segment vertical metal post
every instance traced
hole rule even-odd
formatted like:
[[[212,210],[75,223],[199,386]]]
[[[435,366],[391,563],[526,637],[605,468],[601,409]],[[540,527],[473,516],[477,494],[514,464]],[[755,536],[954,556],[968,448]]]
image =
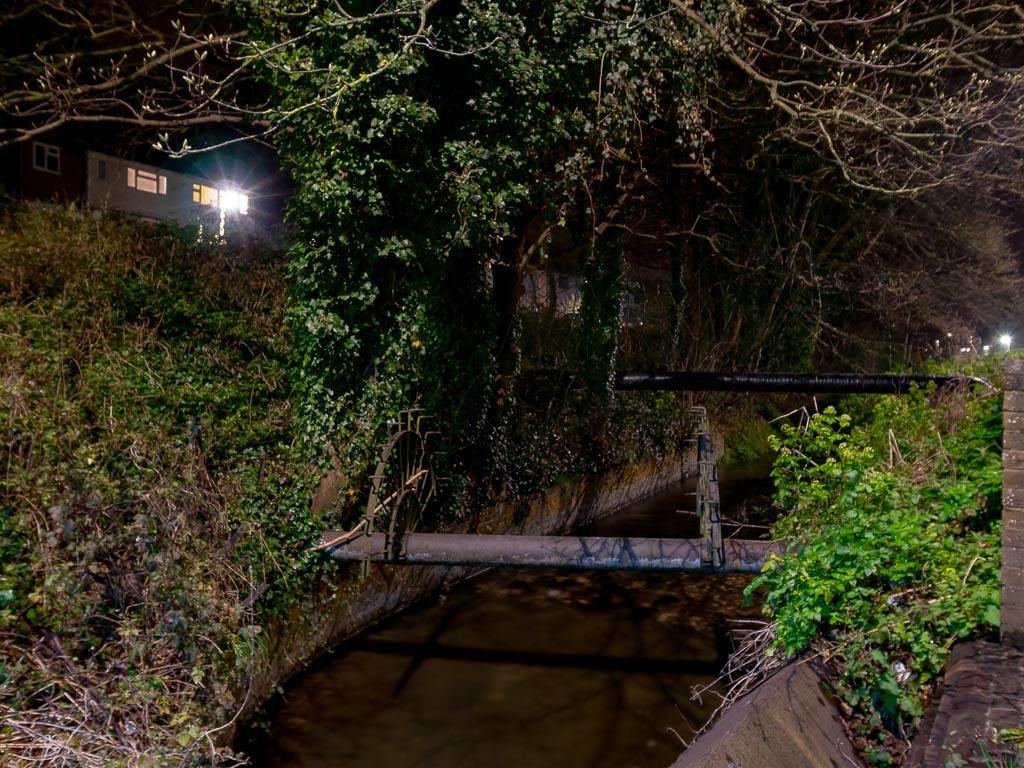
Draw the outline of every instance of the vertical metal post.
[[[724,545],[721,526],[720,498],[715,451],[705,407],[694,407],[692,411],[698,424],[697,449],[698,480],[697,487],[697,512],[699,516],[702,542],[702,569],[711,571],[724,569],[725,563]]]

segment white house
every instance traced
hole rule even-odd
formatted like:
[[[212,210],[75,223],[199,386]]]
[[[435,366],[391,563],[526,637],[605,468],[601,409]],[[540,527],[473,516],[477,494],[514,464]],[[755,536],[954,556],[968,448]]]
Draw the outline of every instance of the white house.
[[[98,210],[114,210],[132,214],[149,221],[173,220],[182,223],[191,223],[205,219],[212,210],[219,210],[222,223],[226,213],[248,214],[248,196],[224,183],[217,185],[205,178],[180,173],[90,150],[86,152],[86,167],[85,202],[88,207]]]

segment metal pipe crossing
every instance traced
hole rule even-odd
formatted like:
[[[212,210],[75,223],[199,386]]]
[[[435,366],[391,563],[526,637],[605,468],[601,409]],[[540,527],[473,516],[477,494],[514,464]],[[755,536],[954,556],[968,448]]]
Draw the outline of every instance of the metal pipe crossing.
[[[564,536],[490,535],[443,533],[405,533],[399,542],[390,541],[385,532],[353,536],[340,531],[324,532],[319,548],[339,562],[370,562],[387,564],[646,571],[706,571],[705,541],[701,539]],[[713,567],[716,572],[759,572],[770,555],[785,553],[785,542],[755,540],[727,539],[721,543],[724,562]]]
[[[376,494],[371,494],[370,510],[360,525],[350,532],[326,531],[317,547],[337,560],[417,565],[632,570],[759,572],[770,554],[784,554],[785,542],[723,539],[716,461],[705,410],[695,407],[697,427],[698,505],[702,539],[624,538],[413,533],[405,529],[420,496],[407,486],[427,472],[400,467],[396,470],[404,479],[380,506],[389,506],[391,524],[387,532],[374,530]],[[963,375],[941,376],[933,375],[676,372],[621,372],[616,375],[617,390],[662,390],[831,393],[906,393],[916,386],[992,386],[982,379]],[[409,411],[403,426],[384,450],[375,480],[383,479],[398,440],[419,435],[419,423]]]
[[[600,570],[735,572],[759,572],[770,555],[784,553],[784,545],[761,541],[723,539],[716,459],[706,409],[695,406],[690,413],[696,427],[697,501],[701,539],[563,536],[477,535],[446,533],[414,533],[409,529],[401,500],[390,508],[391,524],[386,530],[376,530],[373,521],[377,514],[376,495],[372,493],[367,515],[351,532],[325,531],[317,548],[339,561],[359,561],[366,568],[371,562],[412,565],[583,569]],[[385,478],[396,437],[385,447],[375,480]],[[385,499],[381,508],[394,499],[417,499],[401,482],[398,489]],[[426,470],[401,472],[402,477],[418,478]],[[398,431],[398,437],[412,435],[409,429]]]
[[[990,383],[980,378],[963,375],[919,375],[835,373],[829,374],[779,373],[671,372],[624,372],[616,374],[616,389],[624,390],[721,391],[756,392],[847,393],[899,394],[909,392],[913,386],[923,387],[932,384],[940,387],[952,384],[991,387]]]

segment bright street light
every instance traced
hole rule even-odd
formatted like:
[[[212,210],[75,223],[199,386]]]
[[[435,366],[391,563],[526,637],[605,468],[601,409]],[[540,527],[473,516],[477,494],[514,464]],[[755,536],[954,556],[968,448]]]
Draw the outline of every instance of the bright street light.
[[[248,213],[248,207],[249,199],[247,195],[237,190],[228,189],[220,190],[218,206],[222,211],[229,212],[236,212],[244,215]]]
[[[1010,349],[1012,341],[1011,335],[1007,334],[1003,334],[999,340],[1002,345],[1008,350]]]

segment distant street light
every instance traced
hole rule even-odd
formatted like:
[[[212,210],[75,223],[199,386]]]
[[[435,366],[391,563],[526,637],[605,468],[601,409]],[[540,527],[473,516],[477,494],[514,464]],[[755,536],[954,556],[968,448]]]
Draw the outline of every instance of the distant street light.
[[[1011,348],[1012,339],[1011,335],[1007,334],[1003,334],[1000,338],[1000,343],[1005,347],[1007,351]]]

